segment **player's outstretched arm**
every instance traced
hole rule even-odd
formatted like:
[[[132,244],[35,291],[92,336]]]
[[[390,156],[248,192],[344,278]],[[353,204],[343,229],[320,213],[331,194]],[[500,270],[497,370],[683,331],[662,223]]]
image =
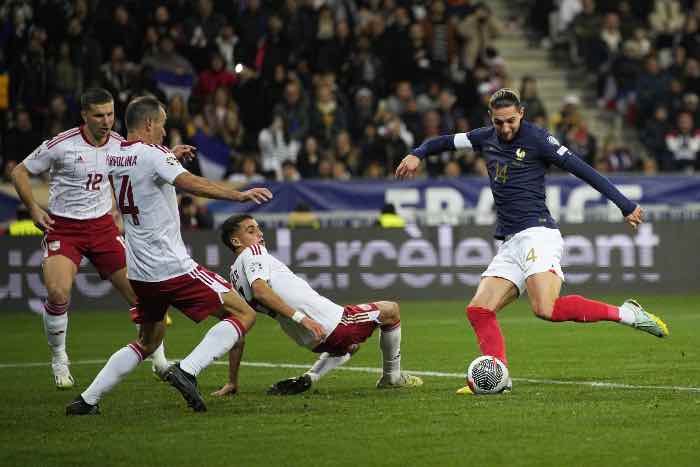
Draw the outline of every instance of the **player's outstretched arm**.
[[[407,154],[396,169],[395,176],[400,179],[413,179],[420,165],[421,161],[418,157],[412,154]]]
[[[240,202],[254,201],[257,205],[266,202],[272,199],[273,195],[267,188],[255,188],[242,192],[233,189],[225,183],[212,181],[205,178],[194,175],[188,172],[183,172],[174,179],[173,184],[179,189],[197,196],[213,199],[228,200]]]
[[[267,308],[291,319],[300,324],[312,332],[314,336],[320,343],[326,337],[324,328],[318,322],[295,310],[291,307],[276,293],[270,287],[264,279],[256,279],[251,285],[254,298],[260,303]]]
[[[239,387],[238,376],[241,361],[244,350],[245,341],[243,337],[236,342],[229,352],[229,379],[227,383],[218,390],[212,393],[211,395],[220,397],[230,395],[235,395],[238,391]]]
[[[45,211],[35,202],[32,191],[29,172],[23,163],[20,163],[12,170],[11,175],[12,182],[20,198],[29,210],[32,219],[37,227],[46,232],[49,232],[53,230],[52,226],[54,222],[46,211]]]
[[[427,156],[447,151],[451,151],[457,148],[455,143],[457,135],[452,134],[448,135],[444,135],[432,138],[425,141],[418,147],[413,149],[401,162],[397,168],[395,174],[397,178],[402,178],[411,179],[415,177],[417,170],[420,165],[421,160]],[[464,147],[472,147],[466,134],[460,133],[459,143]]]

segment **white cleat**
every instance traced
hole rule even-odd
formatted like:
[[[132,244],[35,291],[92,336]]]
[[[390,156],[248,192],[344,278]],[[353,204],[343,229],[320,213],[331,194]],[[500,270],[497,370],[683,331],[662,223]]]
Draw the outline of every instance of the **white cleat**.
[[[70,372],[68,360],[61,360],[52,362],[52,371],[54,376],[55,386],[60,390],[72,388],[74,386],[75,382]]]
[[[166,377],[166,373],[169,367],[170,366],[167,366],[162,368],[154,364],[152,366],[152,371],[154,378],[158,381],[166,382],[167,381]]]
[[[660,338],[668,336],[669,332],[667,324],[662,319],[655,315],[646,311],[638,302],[632,299],[628,299],[622,304],[620,308],[628,309],[633,312],[635,319],[631,326],[639,330],[644,331]]]
[[[413,387],[418,387],[423,385],[423,380],[419,377],[405,373],[401,372],[399,378],[392,382],[387,375],[384,375],[377,381],[376,386],[379,389],[408,388]]]

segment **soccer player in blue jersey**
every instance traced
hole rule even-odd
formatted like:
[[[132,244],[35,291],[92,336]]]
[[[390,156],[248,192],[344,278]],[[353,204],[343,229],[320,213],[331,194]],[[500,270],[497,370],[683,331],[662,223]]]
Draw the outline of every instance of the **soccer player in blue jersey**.
[[[561,144],[546,130],[524,120],[524,110],[516,92],[505,88],[493,93],[489,103],[492,125],[464,133],[440,136],[427,140],[404,158],[396,170],[397,178],[413,178],[422,160],[429,155],[451,150],[470,148],[480,152],[486,163],[496,207],[497,221],[495,237],[504,241],[483,276],[466,312],[483,354],[496,356],[507,365],[504,340],[495,314],[527,290],[533,312],[539,318],[553,322],[569,321],[584,322],[613,321],[625,324],[659,337],[668,336],[668,327],[660,318],[646,311],[634,300],[628,300],[618,307],[576,295],[559,296],[564,277],[560,264],[563,248],[563,239],[545,204],[545,174],[549,165],[553,164],[579,177],[608,198],[620,209],[627,222],[635,228],[644,221],[642,209],[623,195],[611,182],[588,165],[578,156]],[[460,389],[457,393],[469,393],[469,387]]]

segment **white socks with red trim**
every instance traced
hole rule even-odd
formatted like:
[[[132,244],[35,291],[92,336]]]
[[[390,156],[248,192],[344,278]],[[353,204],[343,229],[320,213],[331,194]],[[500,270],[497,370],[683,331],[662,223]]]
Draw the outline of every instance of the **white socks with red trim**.
[[[127,375],[135,369],[141,362],[143,358],[140,349],[135,343],[131,343],[113,354],[105,365],[95,378],[88,388],[81,395],[87,404],[96,405],[100,400],[103,394],[109,391]]]
[[[68,320],[68,316],[67,311],[68,303],[57,305],[45,301],[44,306],[43,320],[44,328],[50,350],[54,361],[60,360],[68,363],[68,358],[66,352],[66,339]]]
[[[400,377],[401,363],[400,345],[401,343],[401,327],[398,323],[394,327],[387,329],[381,328],[380,341],[380,348],[382,352],[383,375],[389,378],[390,382],[395,382]]]
[[[180,368],[187,373],[196,376],[215,359],[228,352],[238,340],[243,333],[236,324],[228,320],[223,320],[211,328],[197,347],[186,357],[180,363]]]
[[[326,374],[335,368],[345,363],[351,358],[351,354],[347,353],[341,356],[331,356],[329,353],[325,352],[320,355],[318,360],[313,365],[305,374],[309,375],[313,383],[317,382]]]

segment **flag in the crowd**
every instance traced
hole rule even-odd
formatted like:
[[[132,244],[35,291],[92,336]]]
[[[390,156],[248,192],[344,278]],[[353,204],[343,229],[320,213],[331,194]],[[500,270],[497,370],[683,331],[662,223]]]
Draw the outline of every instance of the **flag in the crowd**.
[[[207,178],[214,180],[221,180],[224,176],[229,163],[230,148],[218,137],[207,135],[202,129],[198,129],[192,138],[193,145],[197,147],[198,159],[202,175]]]

